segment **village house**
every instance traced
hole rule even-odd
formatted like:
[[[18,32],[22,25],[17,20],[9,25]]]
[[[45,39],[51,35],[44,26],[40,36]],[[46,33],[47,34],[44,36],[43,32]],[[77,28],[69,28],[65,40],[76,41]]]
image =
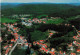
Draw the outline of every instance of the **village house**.
[[[7,47],[5,54],[6,55],[8,55],[10,49],[8,48]]]
[[[5,51],[8,47],[8,45],[4,46],[4,47]]]
[[[13,45],[14,44],[10,44],[9,47],[12,47]]]

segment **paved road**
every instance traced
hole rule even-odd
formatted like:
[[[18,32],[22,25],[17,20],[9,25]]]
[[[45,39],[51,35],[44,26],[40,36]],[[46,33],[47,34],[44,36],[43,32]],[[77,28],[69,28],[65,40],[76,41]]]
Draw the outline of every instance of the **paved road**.
[[[9,55],[11,55],[11,54],[17,45],[19,43],[16,43],[13,47],[9,53]]]
[[[21,41],[23,40],[20,39],[20,35],[19,34],[17,42],[15,44],[9,53],[9,55],[11,55],[11,54],[19,42],[25,43]],[[17,32],[9,25],[10,29],[15,33]]]

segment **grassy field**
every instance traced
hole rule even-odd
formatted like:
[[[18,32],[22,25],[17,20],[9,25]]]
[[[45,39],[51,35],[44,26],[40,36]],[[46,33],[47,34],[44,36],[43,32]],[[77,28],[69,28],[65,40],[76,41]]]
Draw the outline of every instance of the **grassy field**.
[[[49,24],[59,24],[63,22],[65,20],[61,19],[54,19],[52,20],[45,21]]]
[[[0,22],[1,20],[1,23],[11,23],[9,22],[13,23],[19,20],[13,19],[5,18],[1,18]]]
[[[73,17],[68,18],[65,20],[70,21],[78,18],[74,18],[77,16],[73,16]]]
[[[23,49],[19,49],[16,47],[12,53],[12,55],[25,55],[25,50]]]

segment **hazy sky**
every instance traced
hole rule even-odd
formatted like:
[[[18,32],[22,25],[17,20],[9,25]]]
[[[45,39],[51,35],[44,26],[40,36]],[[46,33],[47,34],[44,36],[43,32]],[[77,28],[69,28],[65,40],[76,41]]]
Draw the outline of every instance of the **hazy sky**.
[[[11,3],[18,2],[26,3],[37,2],[43,2],[56,3],[80,3],[80,0],[1,0],[1,2],[9,2],[7,3],[11,2],[9,3],[13,2]]]

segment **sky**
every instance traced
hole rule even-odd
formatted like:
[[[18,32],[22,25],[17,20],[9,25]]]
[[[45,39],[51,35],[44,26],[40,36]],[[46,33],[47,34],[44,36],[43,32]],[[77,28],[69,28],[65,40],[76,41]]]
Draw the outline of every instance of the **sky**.
[[[54,3],[80,3],[80,0],[1,0],[1,3],[28,3],[37,2],[41,2],[39,3],[43,2]]]

